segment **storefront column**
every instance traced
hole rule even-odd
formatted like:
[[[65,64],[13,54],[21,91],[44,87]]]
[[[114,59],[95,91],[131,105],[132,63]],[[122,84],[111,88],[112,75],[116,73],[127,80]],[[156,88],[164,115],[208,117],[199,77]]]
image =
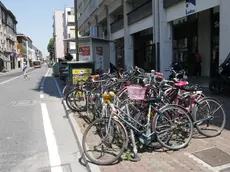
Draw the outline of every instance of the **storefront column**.
[[[108,39],[111,40],[112,36],[111,30],[111,26],[110,24],[115,21],[115,18],[111,15],[109,14],[108,9],[107,7],[106,9],[106,15],[107,21],[107,25]],[[113,42],[109,42],[110,52],[110,61],[112,64],[116,66],[116,62],[115,47],[115,43]]]
[[[201,75],[204,76],[210,76],[210,70],[211,52],[211,14],[211,10],[206,10],[199,13],[198,14],[198,50],[202,58],[202,71]]]
[[[130,70],[134,63],[134,59],[133,56],[134,58],[133,41],[133,35],[130,35],[129,30],[128,22],[128,18],[127,13],[131,11],[132,9],[132,8],[131,4],[124,1],[124,31],[124,41],[125,61],[125,65],[128,71],[129,70]]]
[[[221,64],[226,58],[230,51],[230,25],[229,14],[230,0],[220,0],[220,43],[219,60],[219,64]]]
[[[166,17],[166,11],[163,7],[163,0],[159,0],[159,39],[160,44],[159,45],[159,62],[160,72],[162,72],[166,78],[170,75],[170,73],[169,71],[165,71],[169,69],[172,62],[172,55],[173,57],[172,48],[172,24],[167,22]]]

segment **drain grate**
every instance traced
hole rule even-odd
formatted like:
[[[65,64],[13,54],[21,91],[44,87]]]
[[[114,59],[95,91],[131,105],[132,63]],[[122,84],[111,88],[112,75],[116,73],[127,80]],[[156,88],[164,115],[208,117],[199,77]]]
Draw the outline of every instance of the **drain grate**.
[[[208,164],[213,167],[221,166],[226,164],[230,163],[230,155],[227,153],[218,148],[211,148],[209,149],[208,149],[194,153],[192,154],[195,156]]]
[[[10,104],[10,106],[22,106],[20,107],[32,106],[38,103],[36,102],[38,101],[32,100],[22,100],[20,101],[12,101]]]
[[[70,164],[61,164],[63,165],[52,167],[47,167],[39,169],[38,172],[51,172],[57,170],[55,171],[68,172],[72,172]]]

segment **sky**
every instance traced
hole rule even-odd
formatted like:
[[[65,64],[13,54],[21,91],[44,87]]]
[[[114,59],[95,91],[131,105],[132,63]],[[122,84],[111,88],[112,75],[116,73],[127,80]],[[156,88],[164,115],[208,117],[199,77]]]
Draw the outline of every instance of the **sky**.
[[[48,55],[47,46],[49,42],[49,40],[53,35],[53,30],[52,26],[53,22],[53,17],[54,11],[55,9],[59,10],[63,10],[66,7],[73,7],[74,3],[74,0],[1,0],[1,2],[5,5],[8,10],[11,10],[14,15],[15,15],[18,22],[17,27],[17,32],[23,33],[31,38],[33,42],[34,47],[35,46],[42,51],[44,57]]]

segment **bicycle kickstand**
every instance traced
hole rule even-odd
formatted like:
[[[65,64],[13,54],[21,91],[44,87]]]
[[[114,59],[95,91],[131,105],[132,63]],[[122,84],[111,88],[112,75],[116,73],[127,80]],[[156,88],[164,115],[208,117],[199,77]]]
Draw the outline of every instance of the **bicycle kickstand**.
[[[139,156],[138,155],[137,146],[136,145],[134,133],[132,128],[130,131],[131,137],[133,148],[133,159],[132,157],[131,161],[136,162],[140,161],[141,160]]]
[[[140,161],[141,160],[139,156],[138,155],[137,146],[136,145],[135,138],[134,134],[133,129],[130,129],[131,138],[133,147],[133,157],[131,161],[136,162]],[[129,121],[130,119],[130,114],[128,104],[126,104],[126,108]]]

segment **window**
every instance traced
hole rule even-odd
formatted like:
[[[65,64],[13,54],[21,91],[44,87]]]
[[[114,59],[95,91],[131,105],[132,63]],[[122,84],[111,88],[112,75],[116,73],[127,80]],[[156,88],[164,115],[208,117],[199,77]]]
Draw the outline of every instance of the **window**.
[[[88,6],[89,2],[89,0],[83,0],[83,8],[84,6],[83,10],[84,9]]]
[[[69,32],[70,38],[74,38],[75,36],[75,29],[70,29],[70,34]]]
[[[71,15],[71,12],[69,11],[66,13],[69,15]]]

